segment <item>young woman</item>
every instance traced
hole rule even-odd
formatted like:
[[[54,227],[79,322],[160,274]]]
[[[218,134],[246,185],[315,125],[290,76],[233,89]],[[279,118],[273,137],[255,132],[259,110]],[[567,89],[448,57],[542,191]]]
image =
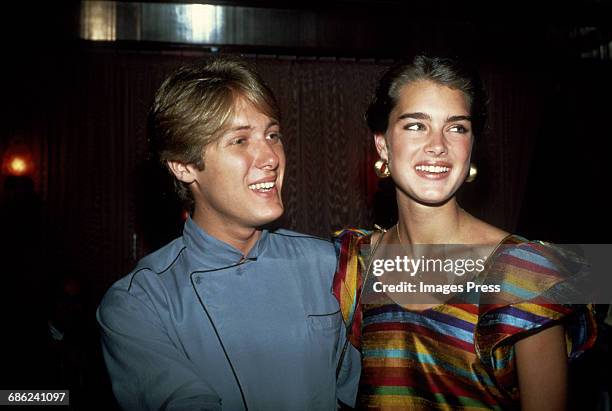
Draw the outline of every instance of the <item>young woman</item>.
[[[341,304],[343,317],[349,328],[352,342],[362,353],[362,372],[358,400],[359,409],[495,409],[564,410],[567,393],[567,357],[573,358],[594,342],[593,318],[588,307],[559,304],[546,299],[546,293],[563,282],[561,270],[555,268],[556,253],[551,246],[526,240],[485,223],[463,210],[456,201],[456,192],[469,175],[472,147],[482,131],[486,114],[485,100],[478,79],[453,60],[417,56],[412,62],[394,66],[382,76],[366,116],[380,159],[375,166],[379,175],[391,177],[395,184],[398,209],[398,224],[387,231],[345,230],[338,236],[339,263],[333,289]],[[380,304],[359,304],[371,270],[371,261],[385,254],[382,250],[389,245],[408,247],[418,244],[456,244],[489,246],[492,252],[488,257],[483,273],[501,284],[505,303],[434,303],[418,306],[391,302]],[[512,247],[521,252],[506,255]]]

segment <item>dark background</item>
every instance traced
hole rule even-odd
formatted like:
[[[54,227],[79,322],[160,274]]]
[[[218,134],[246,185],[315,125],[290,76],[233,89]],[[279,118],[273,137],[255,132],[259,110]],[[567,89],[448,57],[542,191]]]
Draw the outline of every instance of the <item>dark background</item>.
[[[457,56],[478,66],[490,97],[490,121],[486,135],[477,137],[475,157],[480,176],[458,194],[464,208],[489,222],[526,237],[564,243],[607,243],[612,220],[608,203],[612,141],[612,33],[612,2],[575,0],[560,4],[539,3],[539,8],[519,2],[458,3],[446,2],[361,1],[322,2],[232,1],[215,3],[308,12],[317,36],[303,44],[295,42],[208,47],[149,41],[92,42],[79,38],[80,2],[64,1],[35,4],[13,3],[3,7],[0,160],[17,147],[27,148],[36,169],[22,179],[0,174],[3,299],[3,348],[2,388],[72,388],[73,409],[115,408],[100,354],[94,311],[104,291],[133,267],[138,259],[180,234],[183,210],[169,188],[165,171],[148,159],[145,118],[155,90],[174,68],[215,53],[242,54],[255,65],[276,93],[281,107],[288,168],[283,194],[287,210],[282,222],[285,227],[324,236],[343,226],[393,225],[392,186],[379,183],[371,169],[377,156],[362,117],[379,74],[391,61],[421,53]],[[610,384],[609,371],[597,365],[610,360],[608,344],[603,343],[575,367],[577,375],[588,376],[573,382],[578,396]],[[56,341],[49,337],[48,320],[66,332],[64,340]],[[283,21],[277,21],[279,36],[283,37]]]

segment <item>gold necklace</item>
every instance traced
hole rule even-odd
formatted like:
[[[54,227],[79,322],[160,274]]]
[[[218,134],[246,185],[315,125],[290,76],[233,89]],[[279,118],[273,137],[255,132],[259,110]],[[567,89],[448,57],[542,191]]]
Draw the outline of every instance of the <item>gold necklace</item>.
[[[396,225],[396,231],[400,245],[403,248],[407,248],[404,244],[402,240],[402,239],[399,228],[399,221]]]
[[[396,231],[398,238],[400,246],[406,252],[408,256],[412,256],[413,255],[412,244],[406,245],[403,243],[399,228],[399,221],[396,225]]]

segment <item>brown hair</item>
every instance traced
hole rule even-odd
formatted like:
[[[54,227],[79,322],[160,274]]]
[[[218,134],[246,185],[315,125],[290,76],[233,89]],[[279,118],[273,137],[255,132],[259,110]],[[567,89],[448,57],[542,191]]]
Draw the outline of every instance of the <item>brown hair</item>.
[[[182,67],[170,75],[162,84],[156,93],[153,105],[149,113],[148,130],[152,149],[164,165],[169,161],[177,161],[187,164],[192,164],[201,170],[205,167],[204,151],[207,146],[220,138],[232,120],[235,113],[235,103],[238,98],[244,98],[272,119],[280,121],[280,112],[273,94],[253,68],[243,61],[235,58],[219,57],[196,64]],[[194,204],[188,185],[174,179],[175,189],[180,198],[191,208]]]
[[[485,128],[487,109],[487,99],[480,78],[475,70],[455,60],[448,58],[429,57],[422,55],[418,55],[411,61],[404,61],[396,64],[385,71],[378,83],[373,100],[368,108],[365,116],[368,126],[373,133],[383,133],[387,131],[389,115],[397,103],[401,89],[404,85],[422,80],[426,80],[461,91],[467,97],[471,113],[473,130],[475,135],[480,135]]]

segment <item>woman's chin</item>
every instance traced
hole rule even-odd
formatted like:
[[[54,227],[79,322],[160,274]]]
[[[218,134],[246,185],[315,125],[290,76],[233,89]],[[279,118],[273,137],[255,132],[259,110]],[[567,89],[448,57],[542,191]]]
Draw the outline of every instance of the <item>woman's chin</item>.
[[[442,206],[446,204],[451,200],[452,196],[446,196],[448,197],[434,198],[426,198],[416,199],[417,202],[423,205],[425,205],[431,207],[438,207]]]
[[[407,194],[409,198],[417,203],[428,206],[433,207],[445,205],[450,200],[454,197],[454,193],[443,192],[423,192],[419,193],[417,192],[413,192]]]

